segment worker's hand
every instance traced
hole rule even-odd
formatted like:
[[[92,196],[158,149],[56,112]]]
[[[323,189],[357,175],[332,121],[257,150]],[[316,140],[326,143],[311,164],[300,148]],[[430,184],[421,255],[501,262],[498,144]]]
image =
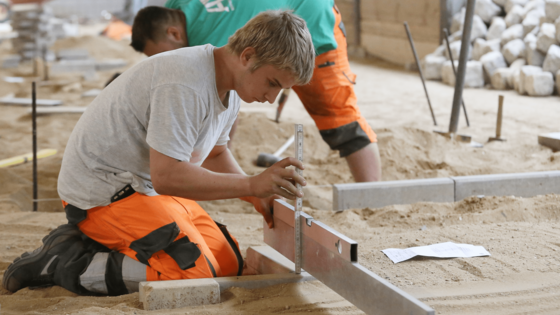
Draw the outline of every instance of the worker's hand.
[[[254,206],[257,211],[262,214],[264,218],[268,225],[268,227],[272,229],[274,226],[273,217],[272,213],[273,205],[275,199],[284,199],[278,195],[273,195],[266,198],[259,198],[253,197],[249,200]]]
[[[250,178],[250,187],[252,194],[250,195],[260,198],[267,198],[274,194],[276,194],[291,200],[295,200],[298,197],[303,197],[303,192],[297,190],[295,184],[298,183],[302,186],[306,185],[305,179],[301,176],[297,174],[295,169],[287,167],[294,166],[303,170],[304,168],[303,164],[298,160],[292,157],[288,157],[274,164],[260,174],[257,175]]]

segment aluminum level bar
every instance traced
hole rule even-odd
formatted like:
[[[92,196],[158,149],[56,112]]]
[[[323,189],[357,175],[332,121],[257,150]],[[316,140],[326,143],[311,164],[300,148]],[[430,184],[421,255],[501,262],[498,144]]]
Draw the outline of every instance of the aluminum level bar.
[[[310,274],[363,311],[368,314],[407,315],[424,315],[435,314],[434,310],[364,267],[357,263],[358,255],[356,242],[306,214],[302,212],[300,217],[302,230],[302,268]],[[294,207],[281,200],[274,200],[274,229],[269,229],[265,221],[264,226],[264,242],[292,261],[294,261]]]

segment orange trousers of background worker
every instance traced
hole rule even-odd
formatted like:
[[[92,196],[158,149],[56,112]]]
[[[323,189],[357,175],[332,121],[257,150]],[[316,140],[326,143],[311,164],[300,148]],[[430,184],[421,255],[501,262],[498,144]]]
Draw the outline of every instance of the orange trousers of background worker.
[[[315,68],[310,84],[292,87],[315,122],[323,138],[331,149],[340,151],[340,157],[345,157],[357,151],[371,143],[377,142],[377,137],[365,119],[361,114],[357,104],[357,98],[353,86],[356,80],[356,75],[351,71],[348,59],[346,37],[340,13],[336,7],[332,8],[335,16],[334,36],[337,42],[337,48],[318,55],[315,60]]]

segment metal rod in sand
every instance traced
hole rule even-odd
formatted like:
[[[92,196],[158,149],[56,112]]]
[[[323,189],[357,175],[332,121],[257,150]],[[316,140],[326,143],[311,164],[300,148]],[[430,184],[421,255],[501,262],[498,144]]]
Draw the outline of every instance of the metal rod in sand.
[[[425,81],[420,63],[415,47],[409,28],[408,23],[404,22],[405,29],[412,49],[419,72],[421,78],[425,93],[428,103],[433,121],[435,126],[437,126],[437,122],[435,117],[431,103],[426,86]]]

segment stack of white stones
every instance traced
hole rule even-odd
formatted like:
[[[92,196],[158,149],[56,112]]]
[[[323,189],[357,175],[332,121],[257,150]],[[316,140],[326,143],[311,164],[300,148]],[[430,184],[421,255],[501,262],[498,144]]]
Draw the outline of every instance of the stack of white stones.
[[[477,0],[471,35],[471,44],[465,82],[466,87],[479,87],[488,86],[500,90],[514,89],[520,94],[534,96],[547,96],[555,93],[555,80],[557,85],[556,91],[560,90],[560,0]],[[451,59],[444,44],[423,59],[422,68],[427,79],[440,80],[447,84],[454,86],[455,80],[451,66]],[[465,8],[454,16],[451,28],[450,43],[453,58],[457,67],[465,12]]]
[[[12,6],[12,28],[18,33],[18,37],[12,39],[12,44],[14,48],[19,54],[23,60],[27,60],[42,57],[44,51],[47,51],[47,59],[54,59],[54,54],[47,49],[53,44],[56,39],[51,21],[53,20],[53,13],[46,7],[35,4],[21,4]]]

